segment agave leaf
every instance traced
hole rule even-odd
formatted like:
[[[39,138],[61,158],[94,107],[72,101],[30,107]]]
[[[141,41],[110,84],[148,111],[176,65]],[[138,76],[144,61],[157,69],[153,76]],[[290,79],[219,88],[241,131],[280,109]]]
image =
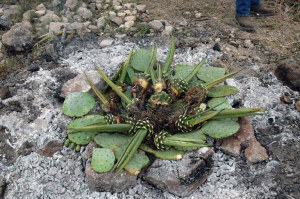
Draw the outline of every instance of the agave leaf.
[[[92,110],[95,105],[95,100],[90,94],[82,92],[74,92],[68,94],[63,104],[63,111],[65,115],[72,117],[79,117],[85,115]]]
[[[214,98],[210,100],[209,100],[207,104],[208,104],[208,107],[213,109],[214,110],[218,110],[231,109],[231,106],[227,99],[223,98]]]
[[[220,86],[211,88],[208,93],[207,96],[210,97],[221,97],[231,95],[238,93],[238,89],[236,87],[227,85],[222,85]]]
[[[151,50],[142,49],[138,49],[133,53],[130,62],[130,66],[134,69],[143,72],[145,72],[148,68],[150,64],[151,60]]]
[[[135,153],[131,160],[128,162],[124,168],[130,175],[135,176],[139,174],[141,172],[142,168],[146,166],[150,162],[149,158],[145,155],[143,154]],[[124,151],[126,146],[125,146],[118,148],[115,154],[117,159],[121,158],[122,155]]]
[[[94,139],[96,143],[100,146],[104,148],[108,148],[114,151],[115,151],[122,146],[126,146],[129,142],[131,140],[132,136],[125,135],[119,134],[114,134],[104,133],[100,133],[102,134],[98,134]]]
[[[125,78],[125,82],[131,85],[132,85],[135,79],[135,75],[134,71],[132,67],[128,67],[127,69],[127,73]]]
[[[202,67],[198,72],[197,77],[201,80],[205,82],[212,82],[217,79],[221,77],[225,74],[225,68],[221,68],[208,66],[209,67]]]
[[[97,172],[101,173],[110,171],[112,168],[114,164],[115,160],[115,156],[112,150],[111,149],[103,148],[95,148],[93,149],[91,165],[93,169]]]
[[[150,153],[154,155],[158,158],[166,160],[177,160],[182,159],[183,155],[184,155],[184,151],[181,150],[171,149],[164,151],[159,150],[155,150],[148,146],[144,144],[143,143],[140,147],[140,149],[146,152]]]
[[[217,120],[212,120],[205,123],[201,129],[203,133],[214,138],[223,138],[228,137],[234,134],[238,131],[240,126],[239,125],[237,122],[231,119],[221,119]]]
[[[175,65],[174,69],[175,71],[175,75],[171,78],[174,79],[179,78],[184,79],[189,76],[189,74],[193,71],[195,67],[193,65],[177,64],[179,65]]]
[[[180,133],[173,135],[170,137],[167,138],[170,140],[175,140],[188,141],[200,143],[205,143],[206,141],[206,137],[200,129],[195,129],[197,130],[194,130],[188,133]]]

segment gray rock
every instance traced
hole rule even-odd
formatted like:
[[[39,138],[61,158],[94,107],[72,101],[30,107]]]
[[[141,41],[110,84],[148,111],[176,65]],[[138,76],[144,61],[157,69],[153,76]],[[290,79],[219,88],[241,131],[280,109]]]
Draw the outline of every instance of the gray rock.
[[[116,24],[119,25],[123,24],[123,20],[121,18],[114,16],[110,16],[109,20],[110,18],[110,22],[111,21]]]
[[[1,17],[0,18],[0,30],[8,30],[12,24],[11,20],[8,18],[3,16]]]
[[[158,31],[162,30],[164,26],[163,25],[161,21],[157,20],[154,20],[148,23],[148,24],[150,27],[151,28]]]
[[[245,40],[244,43],[244,47],[247,48],[254,49],[255,46],[254,45],[251,41],[252,40]]]
[[[92,154],[93,148],[98,148],[98,145],[94,142],[90,142],[86,147],[84,152],[80,154],[82,155],[81,156],[84,162],[85,161],[86,161],[92,157]]]
[[[128,16],[123,19],[127,22],[130,21],[135,21],[136,20],[136,16]]]
[[[104,27],[105,25],[105,21],[104,17],[100,17],[97,21],[97,28],[100,29]]]
[[[73,23],[72,23],[66,26],[66,29],[73,32],[77,32],[80,35],[82,35],[88,32],[89,32],[89,31],[83,23],[75,22]]]
[[[52,34],[56,34],[64,28],[64,26],[67,26],[68,24],[69,23],[57,22],[51,22],[49,26],[49,33]]]
[[[146,12],[146,5],[138,5],[136,6],[137,12],[142,13]]]
[[[36,145],[35,143],[29,141],[25,141],[18,150],[17,154],[20,156],[21,155],[25,156],[31,154],[29,153],[33,152]]]
[[[33,10],[30,10],[26,11],[23,15],[22,21],[29,21],[30,23],[31,18],[35,15],[35,11]]]
[[[98,173],[93,170],[90,163],[87,163],[85,170],[86,177],[85,179],[91,191],[96,191],[103,192],[101,191],[116,192],[123,192],[123,191],[136,185],[137,178],[136,176],[132,176],[127,172],[123,170],[121,173],[117,174],[116,172]]]
[[[76,78],[71,79],[64,84],[61,91],[60,97],[61,97],[65,98],[69,92],[92,92],[91,86],[90,85],[86,79],[85,75],[84,74],[80,74],[75,77]],[[98,88],[102,88],[104,85],[105,81],[102,79],[97,70],[93,70],[86,72],[86,74],[96,86]]]
[[[32,47],[33,37],[31,30],[29,30],[28,24],[22,23],[17,23],[7,32],[2,36],[2,43],[11,50],[20,52],[31,48]]]
[[[0,126],[0,135],[1,139],[0,140],[0,161],[5,165],[9,165],[13,164],[16,160],[17,156],[15,150],[10,144],[9,141],[10,143],[11,138],[10,134],[5,132],[6,128],[2,126]]]
[[[182,197],[186,197],[193,193],[208,177],[211,174],[213,166],[213,158],[214,153],[211,148],[205,147],[195,151],[186,153],[182,159],[177,161],[172,161],[166,160],[156,159],[152,165],[148,168],[144,177],[144,180],[160,189],[164,191],[168,191],[178,196]]]
[[[46,14],[43,16],[39,18],[39,20],[43,25],[44,26],[48,25],[52,22],[57,22],[61,19],[52,11],[50,11],[48,10]]]
[[[105,39],[100,42],[100,47],[106,47],[112,45],[113,41],[113,39],[109,38],[107,39]]]
[[[2,176],[0,176],[0,197],[1,199],[3,195],[4,196],[5,191],[6,187],[6,181],[4,177]]]
[[[89,9],[82,7],[80,7],[77,12],[79,16],[83,18],[84,19],[88,19],[92,17],[92,13]]]
[[[41,147],[39,148],[37,152],[41,155],[48,157],[52,157],[57,151],[61,150],[63,146],[63,142],[59,140],[52,140],[50,141]]]
[[[277,76],[284,81],[288,80],[290,82],[286,82],[289,84],[293,84],[291,85],[299,89],[300,87],[300,62],[292,58],[289,59],[287,59],[281,62],[279,66],[278,66],[276,70]]]
[[[10,92],[9,87],[5,86],[1,86],[0,89],[0,99],[2,99],[3,100],[8,98],[11,97],[11,93]]]
[[[64,6],[72,10],[74,10],[76,7],[78,3],[78,0],[67,0]]]

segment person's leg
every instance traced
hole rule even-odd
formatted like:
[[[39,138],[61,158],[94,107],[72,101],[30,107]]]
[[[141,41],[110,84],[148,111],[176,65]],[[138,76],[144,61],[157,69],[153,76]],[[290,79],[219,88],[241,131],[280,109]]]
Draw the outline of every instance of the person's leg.
[[[251,0],[236,0],[236,16],[249,16],[250,12],[251,2]]]
[[[261,6],[260,1],[261,0],[251,0],[251,7],[250,5],[251,9],[253,8],[256,8]]]
[[[236,14],[235,18],[237,23],[238,24],[240,29],[244,31],[254,31],[254,27],[250,19],[249,14],[250,14],[251,0],[236,0]]]

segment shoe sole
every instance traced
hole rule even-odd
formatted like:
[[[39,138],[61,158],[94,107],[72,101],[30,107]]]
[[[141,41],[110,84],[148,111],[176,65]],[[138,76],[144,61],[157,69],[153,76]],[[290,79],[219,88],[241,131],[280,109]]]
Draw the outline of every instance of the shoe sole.
[[[251,13],[249,14],[254,15],[258,17],[263,17],[274,16],[275,14],[276,13],[262,14],[252,11],[249,12]]]
[[[245,27],[241,26],[237,20],[235,18],[235,22],[238,26],[240,30],[249,32],[253,32],[256,30],[253,28]]]

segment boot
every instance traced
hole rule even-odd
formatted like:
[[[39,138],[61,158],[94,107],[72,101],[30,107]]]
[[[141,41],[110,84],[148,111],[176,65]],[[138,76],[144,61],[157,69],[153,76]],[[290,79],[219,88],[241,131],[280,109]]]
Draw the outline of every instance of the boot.
[[[272,9],[266,8],[262,6],[258,6],[260,7],[252,8],[250,9],[250,13],[257,16],[268,17],[266,16],[271,16],[275,15],[275,13]]]
[[[253,24],[253,22],[251,21],[249,16],[236,16],[235,18],[237,23],[239,26],[240,30],[247,31],[251,32],[255,30]]]

